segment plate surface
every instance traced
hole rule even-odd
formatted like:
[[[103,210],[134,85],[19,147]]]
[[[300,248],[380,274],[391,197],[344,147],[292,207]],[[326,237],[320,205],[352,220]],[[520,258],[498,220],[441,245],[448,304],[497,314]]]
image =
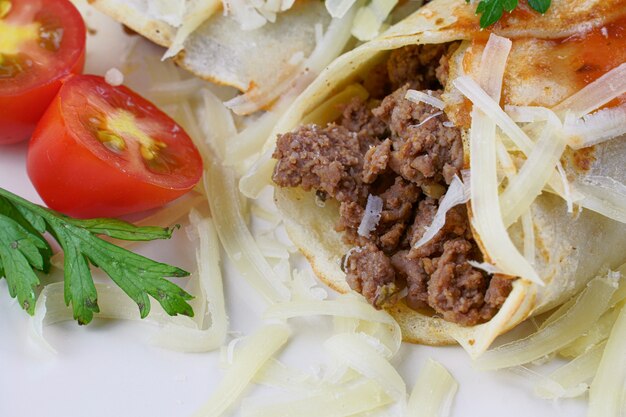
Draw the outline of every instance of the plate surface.
[[[0,416],[91,417],[129,416],[174,417],[188,417],[203,403],[220,381],[219,352],[189,354],[167,351],[151,344],[150,339],[159,329],[148,323],[96,320],[89,326],[80,327],[72,322],[57,324],[44,329],[47,339],[58,352],[55,356],[34,343],[29,336],[29,318],[8,295],[6,280],[0,280]],[[451,414],[456,417],[529,417],[581,417],[585,415],[585,402],[581,399],[552,402],[536,398],[528,381],[509,371],[486,373],[473,370],[469,359],[460,347],[435,348],[420,346],[404,345],[394,361],[410,390],[425,360],[430,357],[441,362],[461,384]],[[111,67],[118,66],[133,42],[140,42],[140,48],[152,48],[148,44],[124,34],[119,25],[81,4],[89,27],[94,34],[89,37],[86,72],[102,74]],[[307,370],[315,370],[324,359],[322,343],[331,333],[331,319],[311,319],[291,321],[294,332],[292,340],[280,356],[286,363]],[[265,307],[261,299],[232,268],[225,258],[224,273],[227,304],[233,335],[249,334],[261,324],[260,316]],[[26,143],[0,148],[0,186],[36,202],[41,202],[28,179],[25,167]],[[139,250],[148,256],[192,270],[194,265],[192,248],[183,232],[179,232],[173,240],[142,245]],[[280,396],[280,392],[254,388],[248,393],[255,396]]]

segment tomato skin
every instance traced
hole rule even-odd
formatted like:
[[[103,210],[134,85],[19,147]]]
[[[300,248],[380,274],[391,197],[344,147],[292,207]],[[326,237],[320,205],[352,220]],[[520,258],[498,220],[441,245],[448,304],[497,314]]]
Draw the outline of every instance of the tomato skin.
[[[111,162],[98,157],[68,125],[67,116],[64,112],[64,92],[66,84],[47,110],[36,127],[29,145],[27,159],[27,170],[32,183],[43,200],[50,208],[77,218],[115,217],[159,207],[181,196],[193,188],[200,178],[202,171],[202,161],[196,149],[197,159],[189,162],[190,168],[194,173],[194,181],[180,188],[168,187],[152,183],[137,175],[131,175]],[[97,78],[93,76],[76,76],[75,78]]]
[[[5,89],[0,83],[0,145],[11,144],[29,139],[37,123],[61,87],[63,80],[72,75],[82,73],[85,61],[86,30],[84,22],[78,10],[73,6],[69,0],[46,0],[45,8],[53,13],[58,13],[66,29],[59,53],[54,54],[59,56],[60,62],[55,63],[55,67],[47,71],[43,70],[38,76],[37,82],[31,82],[26,85],[20,85],[20,81],[14,81],[18,88]],[[30,1],[22,0],[16,3],[18,8]]]

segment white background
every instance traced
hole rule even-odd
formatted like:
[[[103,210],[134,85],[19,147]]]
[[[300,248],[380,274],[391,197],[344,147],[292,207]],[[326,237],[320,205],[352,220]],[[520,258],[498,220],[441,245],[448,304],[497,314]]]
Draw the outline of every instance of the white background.
[[[58,351],[56,355],[44,350],[29,338],[29,318],[9,296],[5,280],[0,280],[0,417],[27,416],[61,417],[141,417],[189,417],[208,397],[220,380],[221,372],[218,365],[218,353],[186,354],[164,350],[150,344],[150,337],[159,329],[148,323],[96,320],[89,326],[79,327],[74,321],[47,327],[45,334],[49,341]],[[430,357],[440,361],[461,384],[453,408],[453,416],[510,417],[576,417],[585,415],[584,400],[545,401],[534,397],[530,383],[512,372],[482,373],[472,369],[469,357],[458,347],[436,348],[404,345],[394,362],[410,390],[422,365]],[[120,26],[90,10],[86,15],[89,27],[96,30],[96,35],[89,40],[87,58],[87,72],[101,74],[112,66],[116,66],[128,47],[129,39],[121,33]],[[292,320],[294,337],[281,356],[284,361],[307,370],[313,369],[323,358],[322,343],[330,333],[332,323],[326,319]],[[232,331],[247,334],[259,326],[264,304],[236,273],[226,264],[225,288]],[[40,201],[27,176],[25,168],[26,143],[0,148],[0,186],[36,202]],[[182,231],[171,241],[152,243],[141,247],[142,252],[157,259],[193,270],[192,250]],[[267,395],[267,391],[249,391],[253,395]]]

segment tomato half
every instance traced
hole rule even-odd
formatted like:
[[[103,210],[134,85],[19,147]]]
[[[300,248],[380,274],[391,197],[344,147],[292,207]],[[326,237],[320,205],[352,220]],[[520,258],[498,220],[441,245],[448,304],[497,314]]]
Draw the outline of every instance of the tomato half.
[[[62,79],[73,73],[81,73],[84,65],[86,34],[85,25],[80,14],[69,0],[0,0],[0,144],[9,144],[29,138],[36,124],[60,88]]]
[[[179,125],[148,101],[124,86],[114,87],[106,83],[102,76],[76,75],[67,80],[37,126],[30,141],[27,158],[27,168],[31,181],[46,204],[51,208],[76,217],[117,216],[158,207],[184,194],[196,185],[202,175],[202,159],[191,139]]]

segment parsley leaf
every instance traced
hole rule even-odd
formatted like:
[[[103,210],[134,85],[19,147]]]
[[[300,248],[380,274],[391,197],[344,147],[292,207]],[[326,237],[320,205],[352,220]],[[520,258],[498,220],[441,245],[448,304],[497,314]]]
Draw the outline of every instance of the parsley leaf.
[[[497,22],[502,16],[504,11],[511,12],[518,6],[518,0],[481,0],[478,4],[476,10],[476,14],[481,14],[480,23],[480,28],[486,28]],[[528,0],[529,5],[536,11],[542,14],[547,11],[551,4],[551,0]]]
[[[59,243],[65,255],[64,266],[64,285],[65,301],[68,306],[72,304],[74,318],[81,324],[88,324],[99,310],[96,291],[89,264],[100,268],[131,298],[137,303],[142,319],[150,312],[150,296],[157,300],[168,314],[193,316],[193,310],[187,302],[192,296],[164,277],[188,277],[188,272],[176,267],[157,262],[117,246],[97,236],[102,235],[124,240],[143,241],[171,238],[172,230],[156,227],[139,227],[116,219],[97,219],[85,220],[75,219],[34,204],[0,188],[0,279],[4,276],[8,283],[10,297],[17,298],[20,304],[29,314],[33,314],[36,300],[35,290],[40,284],[36,271],[49,272],[52,249],[42,234],[47,232]]]
[[[546,13],[551,4],[551,0],[528,0],[529,5],[536,11],[542,14]]]

